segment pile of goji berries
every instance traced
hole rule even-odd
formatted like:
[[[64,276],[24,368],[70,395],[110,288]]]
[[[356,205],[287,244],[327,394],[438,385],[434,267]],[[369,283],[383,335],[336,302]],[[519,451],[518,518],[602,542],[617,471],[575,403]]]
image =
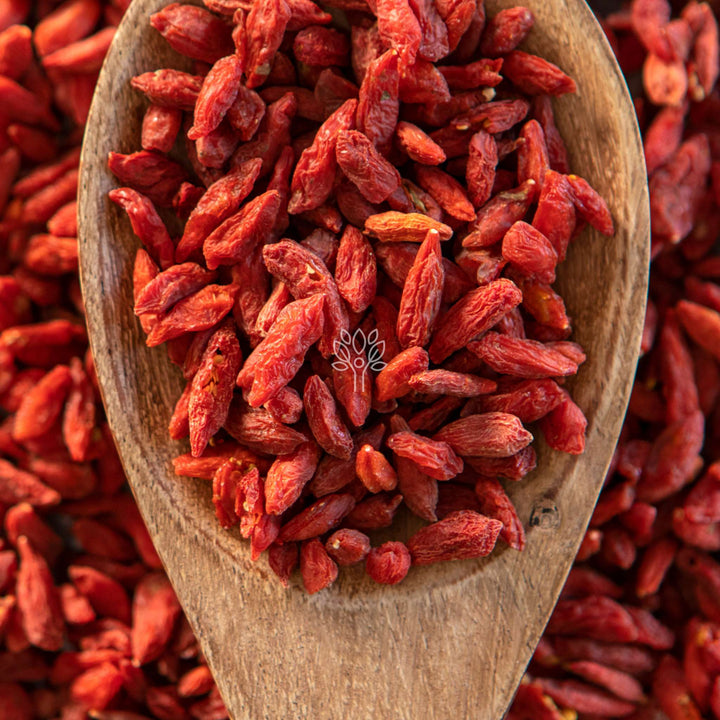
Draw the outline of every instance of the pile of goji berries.
[[[607,480],[571,574],[509,717],[513,720],[559,720],[568,716],[558,708],[575,710],[581,718],[631,717],[635,720],[720,718],[720,448],[720,182],[720,95],[716,87],[718,72],[717,6],[696,2],[676,3],[675,12],[665,0],[636,0],[604,20],[605,29],[631,88],[636,88],[636,109],[643,134],[651,197],[652,258],[650,293],[640,362],[626,420]]]
[[[0,718],[86,718],[92,709],[95,718],[226,718],[226,713],[125,482],[103,414],[87,344],[77,275],[76,200],[80,143],[98,71],[126,4],[75,0],[65,3],[4,0],[0,5],[0,513]]]
[[[86,344],[76,273],[75,204],[79,143],[99,65],[124,8],[123,2],[6,0],[0,7],[0,602],[0,718],[87,718],[125,720],[227,717],[220,699],[127,490],[104,420]],[[720,95],[714,87],[717,70],[717,30],[707,4],[678,3],[674,13],[664,1],[637,1],[605,23],[620,62],[637,94],[637,110],[645,137],[653,203],[654,253],[650,306],[637,381],[613,468],[563,596],[512,709],[512,720],[630,717],[640,720],[720,717],[720,474],[717,467],[720,443],[720,265],[716,242],[720,226]]]
[[[601,196],[567,167],[567,155],[553,119],[551,97],[575,91],[575,82],[553,63],[516,49],[533,28],[534,16],[526,7],[509,8],[488,18],[474,0],[452,4],[399,0],[382,0],[372,7],[336,0],[329,4],[345,11],[346,24],[308,0],[215,3],[203,7],[172,3],[149,19],[171,46],[195,62],[194,74],[167,67],[135,76],[131,84],[150,100],[142,123],[141,150],[130,154],[110,152],[109,167],[123,186],[108,193],[126,212],[143,246],[135,256],[134,307],[151,347],[164,343],[188,380],[169,425],[173,439],[190,438],[190,453],[177,459],[177,473],[211,478],[217,519],[250,539],[253,559],[267,549],[270,564],[284,584],[297,563],[307,592],[317,592],[336,580],[339,565],[362,563],[375,581],[395,585],[416,565],[488,555],[499,538],[518,551],[526,544],[523,527],[498,478],[519,481],[536,466],[530,427],[543,433],[552,449],[579,454],[584,449],[586,419],[558,381],[575,374],[586,355],[570,338],[571,325],[561,298],[550,285],[571,241],[587,223],[612,236],[614,223]],[[402,543],[399,537],[372,549],[367,532],[390,526],[403,503],[427,524]],[[165,207],[185,228],[173,241],[159,212]],[[191,173],[172,155],[178,142],[189,158]]]

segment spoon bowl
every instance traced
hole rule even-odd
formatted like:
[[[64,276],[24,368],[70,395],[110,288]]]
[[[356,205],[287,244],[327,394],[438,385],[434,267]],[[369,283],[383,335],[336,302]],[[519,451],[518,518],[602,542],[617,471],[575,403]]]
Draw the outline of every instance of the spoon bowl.
[[[633,379],[643,321],[649,257],[649,209],[642,147],[631,99],[603,32],[583,0],[526,0],[537,22],[524,47],[558,64],[578,82],[578,94],[556,100],[556,120],[568,146],[572,170],[588,179],[608,201],[618,230],[612,239],[586,229],[574,244],[560,270],[558,285],[588,359],[572,383],[573,396],[588,418],[586,452],[579,457],[553,452],[538,442],[538,470],[508,490],[528,531],[527,549],[521,553],[499,547],[488,559],[415,568],[398,587],[379,586],[351,568],[328,590],[309,597],[297,581],[284,591],[263,559],[251,563],[247,544],[233,531],[222,531],[214,515],[208,482],[174,477],[171,460],[187,448],[168,439],[167,424],[184,382],[162,348],[149,349],[132,310],[132,266],[138,243],[125,219],[106,197],[116,183],[105,166],[109,150],[131,152],[137,148],[145,100],[129,86],[131,76],[162,67],[183,67],[183,61],[150,26],[147,18],[168,0],[134,0],[121,24],[100,76],[87,127],[81,166],[79,207],[81,275],[90,339],[107,414],[129,481],[158,550],[233,718],[398,718],[502,718],[557,599],[596,502],[619,433]],[[486,0],[489,14],[517,3],[507,0]]]

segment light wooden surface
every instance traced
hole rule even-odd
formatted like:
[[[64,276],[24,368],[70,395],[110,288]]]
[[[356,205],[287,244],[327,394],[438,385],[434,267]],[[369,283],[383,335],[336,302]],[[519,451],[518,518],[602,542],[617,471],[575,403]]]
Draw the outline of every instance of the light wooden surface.
[[[358,572],[346,572],[331,589],[310,597],[297,585],[283,591],[264,561],[251,564],[246,543],[234,532],[221,531],[213,514],[208,483],[173,477],[171,458],[186,448],[167,439],[166,424],[183,382],[168,360],[164,348],[148,350],[131,308],[131,271],[137,243],[126,219],[106,198],[115,183],[105,166],[108,150],[136,151],[144,102],[129,86],[129,78],[140,72],[181,63],[149,25],[147,16],[166,0],[134,0],[117,35],[101,76],[88,125],[82,163],[80,199],[81,271],[91,342],[109,418],[131,486],[170,576],[235,720],[270,718],[352,719],[497,720],[503,715],[559,594],[596,499],[620,428],[634,372],[646,296],[649,220],[642,151],[631,102],[604,36],[584,3],[573,0],[527,0],[539,20],[526,46],[560,65],[578,81],[579,95],[561,99],[556,106],[560,127],[570,149],[573,169],[590,180],[608,198],[619,232],[610,240],[587,230],[572,248],[558,281],[575,324],[575,338],[584,345],[590,358],[572,384],[573,395],[589,419],[586,455],[576,458],[540,449],[539,470],[510,490],[528,530],[528,549],[521,554],[500,547],[489,559],[414,569],[401,585],[390,588],[375,586]],[[491,13],[515,0],[487,0]]]

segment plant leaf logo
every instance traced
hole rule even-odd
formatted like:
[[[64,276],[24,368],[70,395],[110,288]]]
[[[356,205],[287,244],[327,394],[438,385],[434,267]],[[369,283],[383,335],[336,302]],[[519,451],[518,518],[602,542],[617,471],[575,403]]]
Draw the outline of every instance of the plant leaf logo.
[[[346,330],[342,330],[339,339],[335,339],[333,343],[333,350],[335,357],[332,363],[333,369],[340,371],[351,371],[353,375],[354,392],[365,392],[365,379],[368,369],[379,373],[386,365],[383,359],[385,347],[385,340],[379,340],[379,332],[375,328],[366,336],[359,327],[352,335]]]

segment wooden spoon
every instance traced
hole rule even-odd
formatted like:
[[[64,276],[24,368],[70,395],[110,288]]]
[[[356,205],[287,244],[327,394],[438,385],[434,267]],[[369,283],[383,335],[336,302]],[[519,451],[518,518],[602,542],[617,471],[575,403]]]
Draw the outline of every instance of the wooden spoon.
[[[332,588],[310,597],[298,583],[284,591],[264,561],[250,562],[247,544],[235,532],[221,530],[213,513],[208,482],[174,477],[171,461],[186,445],[168,441],[167,422],[183,385],[179,372],[168,360],[164,348],[148,349],[132,308],[131,274],[137,242],[125,217],[107,200],[107,192],[117,185],[105,167],[109,150],[131,152],[139,148],[139,129],[145,102],[128,84],[133,75],[163,67],[181,67],[181,60],[149,25],[148,17],[168,0],[134,0],[121,25],[102,71],[88,122],[81,167],[80,216],[81,275],[92,348],[109,419],[132,490],[233,718],[459,719],[497,720],[505,711],[552,610],[586,528],[618,436],[633,379],[646,299],[649,245],[648,198],[641,142],[630,97],[606,39],[586,4],[580,0],[526,0],[538,20],[526,47],[563,67],[578,83],[579,93],[556,101],[558,122],[576,172],[586,178],[608,199],[618,231],[612,240],[586,230],[574,244],[557,283],[589,359],[571,385],[574,397],[589,419],[586,452],[579,458],[539,448],[538,471],[509,490],[528,531],[528,547],[523,554],[499,547],[489,559],[415,568],[399,587],[376,586],[360,570],[344,572]],[[516,4],[514,0],[487,0],[489,13]]]

